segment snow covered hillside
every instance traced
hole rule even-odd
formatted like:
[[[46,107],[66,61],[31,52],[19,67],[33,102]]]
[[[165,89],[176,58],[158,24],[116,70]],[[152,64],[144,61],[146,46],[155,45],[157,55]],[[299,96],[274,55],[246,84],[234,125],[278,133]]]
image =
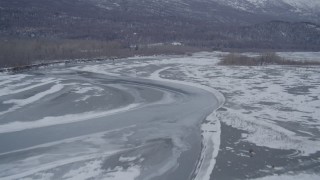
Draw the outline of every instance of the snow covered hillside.
[[[320,10],[320,1],[316,0],[214,0],[221,4],[222,4],[233,7],[233,8],[249,12],[258,13],[263,13],[270,14],[274,13],[280,15],[290,14],[291,13],[306,17],[311,17],[315,18],[319,17]]]
[[[3,1],[0,5],[0,36],[6,38],[20,38],[77,39],[94,39],[110,41],[122,41],[125,45],[132,44],[146,44],[178,41],[188,45],[201,47],[205,46],[213,49],[234,48],[251,49],[255,48],[264,49],[282,49],[293,50],[293,49],[314,51],[320,49],[319,29],[320,19],[320,1],[316,0],[54,0],[18,0],[14,1]]]

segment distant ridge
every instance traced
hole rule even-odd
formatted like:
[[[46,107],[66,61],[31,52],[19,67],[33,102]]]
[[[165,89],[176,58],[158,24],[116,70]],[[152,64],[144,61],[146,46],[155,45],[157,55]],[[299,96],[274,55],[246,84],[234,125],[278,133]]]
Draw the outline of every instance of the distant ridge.
[[[107,41],[118,41],[128,45],[178,41],[189,45],[211,47],[216,49],[231,48],[271,48],[292,49],[313,50],[320,49],[320,31],[319,27],[320,15],[320,1],[316,0],[53,0],[17,0],[13,1],[1,1],[0,6],[0,35],[2,39],[15,38],[60,39],[93,39]]]

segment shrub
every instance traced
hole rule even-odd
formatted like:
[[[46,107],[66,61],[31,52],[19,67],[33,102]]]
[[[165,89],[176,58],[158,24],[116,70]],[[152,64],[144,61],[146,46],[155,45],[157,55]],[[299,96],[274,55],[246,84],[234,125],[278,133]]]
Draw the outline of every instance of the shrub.
[[[137,55],[146,55],[169,54],[182,54],[190,52],[200,51],[200,48],[198,48],[187,46],[176,46],[169,44],[165,44],[161,46],[153,47],[148,47],[146,44],[133,49],[126,43],[119,41],[109,41],[87,40],[73,40],[57,39],[53,40],[43,39],[19,39],[1,40],[0,38],[0,68],[7,67],[26,66],[40,61],[42,63],[49,63],[54,60],[88,59],[99,58],[122,58]]]
[[[225,65],[244,66],[254,66],[273,65],[320,65],[320,62],[312,61],[298,61],[288,60],[279,56],[275,53],[265,53],[256,57],[249,57],[244,55],[232,53],[223,57],[219,63],[219,65]]]

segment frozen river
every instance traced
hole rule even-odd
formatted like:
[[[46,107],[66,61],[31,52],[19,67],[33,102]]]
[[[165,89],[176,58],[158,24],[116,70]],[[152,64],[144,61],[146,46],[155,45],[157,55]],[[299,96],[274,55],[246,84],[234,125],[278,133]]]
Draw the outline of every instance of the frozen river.
[[[78,64],[63,64],[15,74],[5,73],[0,74],[0,179],[71,179],[80,180],[84,179],[151,180],[191,180],[272,179],[303,179],[307,180],[320,179],[320,71],[318,67],[280,66],[247,67],[243,66],[217,66],[216,64],[225,53],[214,52],[212,53],[197,53],[190,56],[174,56],[136,57],[113,61],[107,61]],[[287,53],[278,53],[284,57],[296,60],[308,59],[319,60],[320,53]]]
[[[222,104],[211,92],[189,86],[175,83],[120,76],[113,76],[80,70],[81,66],[74,67],[45,69],[21,74],[1,75],[0,138],[0,179],[84,179],[88,178],[101,179],[194,179],[204,169],[202,165],[202,139],[201,125],[211,113]],[[210,151],[211,155],[216,151],[213,145]]]

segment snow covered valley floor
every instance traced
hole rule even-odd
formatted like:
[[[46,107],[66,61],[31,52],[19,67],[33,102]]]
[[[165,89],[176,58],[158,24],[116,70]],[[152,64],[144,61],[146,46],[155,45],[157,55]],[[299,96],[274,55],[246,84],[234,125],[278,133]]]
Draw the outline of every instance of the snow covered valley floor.
[[[264,66],[260,67],[218,66],[216,64],[224,53],[214,52],[212,53],[197,53],[187,57],[179,56],[136,57],[121,60],[84,64],[59,66],[41,69],[31,73],[15,74],[1,74],[0,107],[0,178],[7,179],[89,179],[183,179],[187,178],[204,180],[219,179],[320,179],[320,69],[315,67]],[[314,61],[320,54],[315,53],[299,53],[297,60],[302,57],[311,57]],[[52,138],[38,137],[43,131],[54,134],[58,130],[61,134]],[[294,58],[296,54],[282,53],[283,56]],[[20,142],[18,138],[25,136],[28,142]],[[10,142],[11,138],[15,138],[16,142]],[[67,131],[68,136],[61,135]],[[81,134],[77,129],[86,132]],[[101,125],[109,127],[104,129]]]

